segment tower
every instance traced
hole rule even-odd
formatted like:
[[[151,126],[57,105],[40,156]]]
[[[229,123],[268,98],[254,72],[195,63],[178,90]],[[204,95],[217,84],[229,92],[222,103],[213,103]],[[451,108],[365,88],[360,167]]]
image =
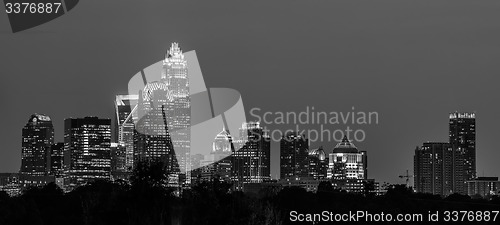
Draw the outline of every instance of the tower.
[[[86,117],[84,118],[71,118],[65,119],[64,124],[65,129],[64,136],[64,169],[69,181],[69,187],[70,189],[98,179],[110,179],[111,165],[110,151],[111,145],[111,119],[101,119],[97,117]]]
[[[453,167],[453,149],[449,143],[433,142],[425,142],[422,146],[415,149],[414,162],[415,184],[415,188],[417,192],[434,194],[446,196],[454,192],[454,179],[453,175],[455,171]]]
[[[299,176],[304,169],[304,165],[305,161],[308,156],[308,152],[309,144],[308,139],[303,136],[299,135],[295,132],[289,132],[282,137],[280,141],[280,178],[283,179]]]
[[[232,162],[231,180],[235,183],[234,187],[238,190],[242,190],[244,183],[261,183],[270,179],[270,136],[264,131],[259,122],[247,122],[249,123],[244,123],[240,129],[240,137],[247,137],[247,140],[236,140],[239,142],[243,142],[245,143],[240,143],[242,147],[239,149],[234,149],[233,155],[231,156]]]
[[[54,180],[49,177],[51,170],[51,148],[54,141],[54,129],[50,117],[40,114],[32,114],[27,123],[22,130],[22,153],[21,157],[20,180],[24,187],[31,186],[41,186]]]
[[[173,99],[165,105],[166,117],[172,141],[179,167],[182,183],[189,185],[191,177],[190,173],[191,169],[190,157],[190,143],[191,139],[190,135],[191,115],[191,104],[188,71],[188,62],[185,60],[184,55],[178,43],[174,42],[167,51],[163,63],[163,68],[161,76],[161,82],[166,84],[168,89],[171,93]]]
[[[34,176],[46,176],[50,171],[50,162],[51,146],[54,142],[54,129],[50,117],[40,114],[32,114],[22,131],[22,160],[20,172],[22,174]]]
[[[138,101],[138,95],[116,95],[115,104],[115,141],[121,146],[125,147],[125,166],[127,170],[132,170],[134,160],[133,156],[134,146],[134,140],[133,136],[135,127],[134,120],[134,114],[136,114]]]
[[[454,181],[456,185],[454,192],[462,194],[467,194],[466,185],[466,181],[473,180],[476,176],[476,130],[475,121],[476,117],[475,113],[457,112],[449,113],[449,142],[453,150]]]

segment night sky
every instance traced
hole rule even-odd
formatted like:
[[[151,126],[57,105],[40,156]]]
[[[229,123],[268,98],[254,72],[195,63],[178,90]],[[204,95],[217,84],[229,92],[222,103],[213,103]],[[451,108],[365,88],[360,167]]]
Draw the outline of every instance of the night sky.
[[[383,181],[404,183],[397,177],[407,170],[413,171],[413,155],[415,147],[426,141],[448,141],[448,113],[458,110],[477,112],[477,171],[479,176],[500,176],[499,151],[496,143],[500,134],[499,78],[500,72],[500,2],[460,0],[438,1],[429,0],[355,1],[320,0],[240,1],[229,0],[191,1],[155,1],[110,0],[106,1],[82,1],[67,14],[49,23],[12,35],[4,8],[0,5],[0,92],[2,127],[0,131],[0,172],[18,172],[21,162],[21,131],[32,113],[42,113],[53,117],[57,141],[62,141],[64,118],[71,117],[95,116],[114,118],[114,95],[126,93],[129,79],[142,69],[160,60],[172,41],[179,42],[184,51],[196,50],[207,86],[233,88],[241,93],[246,110],[256,107],[272,112],[300,112],[313,105],[316,111],[350,112],[354,106],[356,112],[379,112],[379,124],[349,126],[353,129],[363,129],[366,133],[366,140],[355,145],[360,149],[368,152],[368,177]],[[279,175],[279,143],[272,143],[272,177]],[[311,148],[323,145],[325,149],[332,149],[336,142],[311,142]],[[267,125],[271,129],[288,130],[295,125]],[[343,125],[324,125],[331,129],[345,129]],[[319,129],[318,125],[310,125],[309,129]]]

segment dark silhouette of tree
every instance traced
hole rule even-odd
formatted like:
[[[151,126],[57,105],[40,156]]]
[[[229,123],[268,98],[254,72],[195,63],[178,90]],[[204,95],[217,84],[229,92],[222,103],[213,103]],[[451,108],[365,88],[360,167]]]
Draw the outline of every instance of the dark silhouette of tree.
[[[333,193],[334,191],[334,189],[331,182],[327,181],[321,181],[318,186],[317,191],[317,192],[322,193],[320,192]]]

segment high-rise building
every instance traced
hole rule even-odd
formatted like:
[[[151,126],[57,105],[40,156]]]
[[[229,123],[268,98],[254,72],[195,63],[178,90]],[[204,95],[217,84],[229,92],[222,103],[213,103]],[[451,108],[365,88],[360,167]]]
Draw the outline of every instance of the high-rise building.
[[[161,161],[164,165],[168,174],[168,182],[170,186],[179,186],[179,167],[173,145],[168,124],[168,119],[171,111],[166,110],[166,104],[172,101],[173,98],[166,84],[161,82],[151,82],[146,85],[143,91],[141,91],[138,107],[139,120],[137,121],[134,133],[134,162],[137,163],[141,161]]]
[[[134,119],[137,119],[137,115],[133,116],[136,113],[138,101],[138,95],[117,95],[115,101],[115,139],[117,143],[125,148],[125,166],[128,171],[130,171],[133,169],[134,159],[134,136],[133,138],[135,128]]]
[[[180,182],[189,185],[191,176],[190,173],[191,169],[190,158],[191,135],[190,131],[191,119],[191,104],[189,83],[188,70],[188,62],[185,60],[184,55],[178,43],[174,42],[167,51],[163,63],[163,70],[161,76],[161,82],[166,84],[173,98],[172,101],[167,102],[165,106],[168,125],[174,148],[181,175],[185,180]]]
[[[454,192],[466,195],[467,191],[466,181],[473,180],[476,176],[476,136],[475,113],[454,112],[449,114],[449,142],[453,150],[455,161],[453,166],[456,174],[455,179],[456,186]]]
[[[240,128],[240,137],[247,137],[247,140],[238,140],[242,147],[239,149],[234,149],[232,157],[232,163],[231,180],[233,181],[235,190],[242,190],[245,183],[261,183],[270,179],[270,137],[263,129],[258,122],[249,122],[247,123],[243,123],[242,128]]]
[[[415,188],[417,192],[434,194],[446,196],[454,192],[455,181],[454,159],[453,149],[449,143],[433,142],[425,142],[422,146],[415,149],[414,162]]]
[[[282,137],[280,141],[280,178],[283,179],[295,177],[299,176],[302,172],[304,170],[303,165],[308,155],[309,142],[306,137],[295,132],[289,132]]]
[[[20,182],[23,187],[32,186],[40,186],[52,181],[48,177],[51,170],[51,147],[54,142],[54,129],[50,117],[40,114],[32,114],[22,131],[22,159],[20,171]]]
[[[110,179],[111,165],[110,151],[111,145],[111,119],[101,119],[97,117],[74,118],[65,119],[64,145],[64,169],[68,179],[70,190],[75,187],[99,179]]]
[[[112,177],[114,180],[118,179],[127,180],[130,173],[127,168],[126,163],[126,146],[112,141],[110,149],[111,167],[111,173]]]
[[[166,164],[169,175],[169,185],[186,185],[190,184],[191,176],[190,138],[191,108],[188,69],[187,62],[184,58],[182,51],[177,43],[173,43],[166,53],[163,63],[163,67],[159,81],[150,82],[145,86],[144,90],[139,93],[138,114],[138,122],[136,122],[136,131],[134,137],[134,146],[135,155],[138,160],[148,160],[154,158],[162,160]]]
[[[329,161],[328,165],[327,178],[331,180],[332,186],[336,189],[354,193],[366,193],[371,191],[375,188],[371,185],[374,181],[367,178],[367,155],[366,151],[359,151],[355,145],[346,136],[339,142],[329,154]]]
[[[39,114],[30,115],[28,122],[24,127],[22,131],[22,160],[20,172],[21,174],[37,176],[46,176],[50,171],[50,153],[51,146],[54,142],[54,129],[50,117]]]
[[[51,169],[50,174],[57,176],[55,177],[60,177],[62,176],[64,171],[63,168],[63,160],[64,144],[63,142],[60,142],[53,144],[51,148]]]
[[[312,149],[308,151],[308,155],[304,161],[300,164],[301,170],[300,177],[305,177],[312,178],[316,180],[321,180],[326,179],[327,175],[328,165],[328,159],[322,147],[317,148],[319,149]]]
[[[334,180],[344,181],[345,180],[356,179],[360,180],[367,179],[367,155],[366,151],[359,151],[356,147],[345,135],[341,142],[337,144],[333,150],[329,155],[329,163],[328,167],[327,178]]]
[[[215,179],[222,181],[231,182],[231,172],[232,162],[231,155],[234,150],[234,146],[232,142],[232,138],[228,131],[223,126],[223,130],[218,134],[216,136],[213,143],[212,150],[208,156],[205,156],[204,160],[201,161],[199,170],[201,171],[194,174],[200,174],[200,181],[212,181]]]

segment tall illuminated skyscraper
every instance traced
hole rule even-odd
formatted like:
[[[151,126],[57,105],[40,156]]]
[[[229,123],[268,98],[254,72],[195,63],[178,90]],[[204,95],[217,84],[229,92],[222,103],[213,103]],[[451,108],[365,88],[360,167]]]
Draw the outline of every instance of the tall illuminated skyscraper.
[[[69,188],[71,189],[75,187],[97,179],[110,179],[111,165],[110,151],[111,145],[111,119],[101,119],[97,117],[74,118],[65,119],[64,145],[64,168],[69,180]]]
[[[456,175],[454,176],[456,185],[454,192],[462,194],[467,194],[467,190],[466,181],[476,179],[476,136],[475,113],[469,113],[455,112],[449,114],[449,142],[454,151],[454,167]]]
[[[299,177],[307,177],[312,178],[316,180],[321,180],[325,179],[327,175],[328,165],[328,159],[322,147],[317,148],[319,149],[313,149],[308,151],[308,155],[304,161],[303,161],[300,166],[301,170]]]
[[[46,176],[50,171],[50,152],[51,146],[54,142],[54,129],[50,117],[39,114],[33,114],[24,127],[22,133],[23,137],[22,142],[22,163],[20,172],[23,174],[37,176]]]
[[[356,147],[345,135],[341,142],[337,144],[333,150],[329,155],[329,164],[327,178],[334,180],[348,180],[355,179],[360,180],[367,179],[367,156],[366,151],[359,151]]]
[[[300,175],[303,168],[304,162],[308,156],[309,143],[308,139],[303,136],[299,135],[295,132],[289,132],[282,137],[280,141],[280,178],[283,179],[296,177]]]
[[[149,82],[139,94],[139,102],[138,100],[136,127],[134,135],[134,155],[137,160],[155,160],[159,159],[164,162],[169,174],[169,185],[189,185],[191,179],[190,172],[191,168],[190,147],[190,119],[191,113],[190,96],[187,61],[184,58],[182,51],[177,43],[173,43],[166,53],[162,69],[157,81]]]
[[[63,160],[64,144],[63,142],[59,142],[54,144],[51,146],[51,174],[57,176],[55,177],[60,177],[62,176],[64,171],[63,168]]]
[[[156,81],[149,83],[145,86],[144,90],[140,92],[140,97],[138,107],[139,120],[136,124],[134,136],[134,149],[135,163],[142,161],[161,161],[164,165],[169,176],[169,184],[174,186],[178,185],[179,173],[179,169],[169,129],[168,120],[170,111],[166,111],[166,105],[173,100],[171,93],[165,83]]]
[[[163,68],[161,76],[161,82],[165,83],[171,93],[173,100],[166,103],[165,108],[167,119],[168,127],[173,141],[173,145],[178,162],[180,171],[185,180],[183,183],[190,184],[191,175],[190,174],[191,169],[190,156],[190,143],[191,139],[190,135],[191,115],[191,104],[189,83],[188,70],[188,62],[185,60],[184,55],[178,43],[174,42],[167,51],[163,63]]]
[[[446,196],[454,192],[454,174],[456,171],[453,167],[453,150],[449,143],[431,142],[426,142],[420,147],[416,147],[414,158],[415,188],[417,192],[436,194]]]
[[[125,167],[129,170],[133,169],[134,157],[134,131],[135,127],[134,120],[136,116],[132,113],[133,109],[137,106],[138,102],[138,95],[117,95],[115,102],[115,139],[117,143],[125,148]]]
[[[48,182],[47,177],[51,170],[51,146],[54,142],[54,129],[50,117],[40,114],[32,114],[22,131],[22,158],[20,172],[20,180],[23,186],[38,186],[46,184]]]
[[[270,138],[268,134],[264,132],[263,128],[260,126],[259,122],[249,122],[247,123],[243,123],[242,128],[240,128],[240,137],[247,137],[247,140],[236,140],[240,142],[243,142],[240,149],[234,149],[233,155],[231,156],[232,160],[232,172],[231,179],[234,183],[234,188],[238,190],[242,190],[244,183],[261,183],[270,179]]]
[[[209,155],[204,156],[204,160],[200,160],[200,167],[192,171],[192,175],[197,175],[193,177],[199,182],[216,180],[230,182],[231,180],[231,170],[232,162],[231,155],[234,149],[231,136],[228,131],[224,128],[220,133],[216,135],[212,146],[212,150]]]

